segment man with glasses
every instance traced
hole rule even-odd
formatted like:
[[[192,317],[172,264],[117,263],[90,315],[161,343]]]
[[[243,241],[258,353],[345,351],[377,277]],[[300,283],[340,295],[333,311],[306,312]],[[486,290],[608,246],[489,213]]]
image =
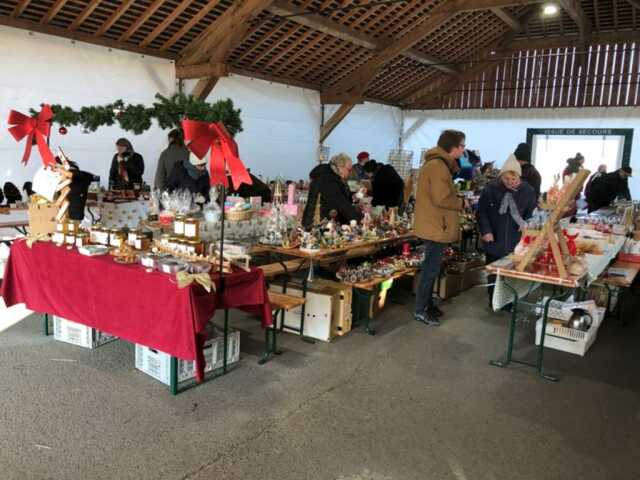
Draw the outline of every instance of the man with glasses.
[[[424,241],[425,256],[417,292],[415,315],[417,321],[434,326],[440,326],[439,318],[443,314],[433,302],[433,285],[440,272],[443,254],[449,243],[458,240],[460,232],[459,219],[459,212],[465,208],[466,202],[457,192],[452,179],[459,170],[457,161],[465,149],[465,133],[453,130],[446,130],[440,135],[437,146],[424,153],[422,166],[419,173],[416,195],[414,229],[416,235]]]

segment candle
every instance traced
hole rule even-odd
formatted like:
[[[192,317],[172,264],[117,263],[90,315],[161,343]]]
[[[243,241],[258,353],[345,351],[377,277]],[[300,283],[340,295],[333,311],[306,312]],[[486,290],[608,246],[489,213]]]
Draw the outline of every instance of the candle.
[[[296,186],[293,182],[289,184],[288,189],[288,195],[287,204],[292,206],[295,202],[295,198]]]

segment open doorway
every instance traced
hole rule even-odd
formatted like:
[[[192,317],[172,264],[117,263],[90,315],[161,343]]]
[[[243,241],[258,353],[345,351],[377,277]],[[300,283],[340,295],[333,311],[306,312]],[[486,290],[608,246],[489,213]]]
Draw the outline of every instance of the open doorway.
[[[600,165],[606,165],[608,172],[614,171],[624,165],[628,165],[631,149],[631,141],[634,129],[527,129],[527,141],[532,147],[532,162],[538,170],[542,178],[541,190],[546,192],[553,184],[555,175],[561,174],[567,164],[566,159],[574,157],[580,152],[585,158],[584,167],[594,173]]]

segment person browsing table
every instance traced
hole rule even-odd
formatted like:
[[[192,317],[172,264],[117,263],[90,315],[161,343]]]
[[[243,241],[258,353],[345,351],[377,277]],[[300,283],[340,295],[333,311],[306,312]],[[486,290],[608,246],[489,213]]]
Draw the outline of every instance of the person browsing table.
[[[116,153],[113,158],[110,170],[109,179],[109,185],[110,189],[121,190],[129,190],[133,189],[135,185],[142,186],[142,176],[144,172],[144,161],[142,156],[134,151],[133,147],[130,141],[124,138],[121,138],[116,141]]]

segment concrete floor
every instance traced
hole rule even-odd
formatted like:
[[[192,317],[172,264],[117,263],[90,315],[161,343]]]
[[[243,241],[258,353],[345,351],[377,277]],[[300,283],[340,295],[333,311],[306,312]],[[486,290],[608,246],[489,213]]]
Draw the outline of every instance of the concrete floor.
[[[445,304],[446,320],[441,328],[430,328],[411,320],[411,304],[390,306],[380,318],[378,336],[368,337],[359,330],[332,343],[309,345],[290,335],[280,336],[286,353],[263,367],[256,364],[263,337],[254,323],[238,316],[233,323],[244,330],[241,365],[230,374],[173,398],[162,384],[133,369],[133,345],[117,341],[90,352],[40,336],[40,319],[34,315],[0,333],[0,479],[296,479],[382,480],[411,479],[640,479],[640,399],[639,322],[623,328],[609,320],[601,329],[596,344],[584,359],[548,350],[547,366],[563,378],[556,384],[541,380],[528,368],[497,369],[487,363],[503,352],[507,330],[507,315],[487,313],[484,293],[477,288]],[[532,357],[530,325],[522,324],[520,353]]]

